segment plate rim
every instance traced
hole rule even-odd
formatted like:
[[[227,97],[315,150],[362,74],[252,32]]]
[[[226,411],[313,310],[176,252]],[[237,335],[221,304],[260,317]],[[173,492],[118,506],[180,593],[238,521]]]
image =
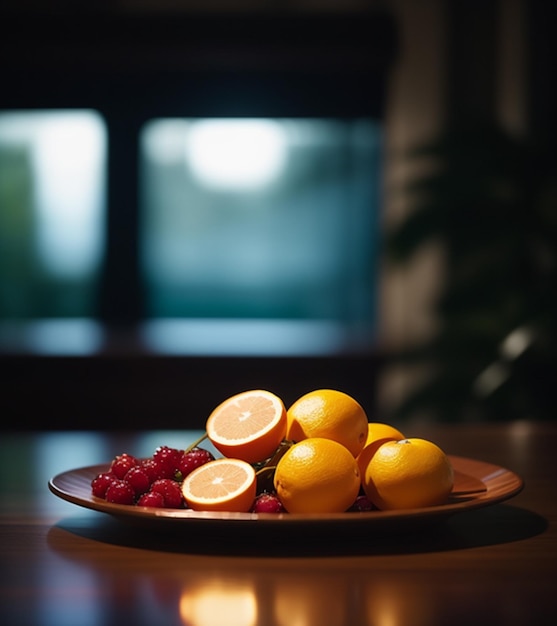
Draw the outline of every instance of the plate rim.
[[[390,511],[349,512],[328,514],[294,513],[246,513],[194,511],[190,509],[151,508],[109,503],[92,495],[85,497],[64,485],[67,480],[79,477],[80,480],[91,479],[97,474],[108,469],[111,463],[106,463],[71,469],[57,474],[48,480],[48,487],[54,495],[68,502],[84,508],[130,520],[167,522],[192,524],[199,523],[206,525],[210,522],[251,524],[256,523],[270,525],[309,524],[313,526],[332,523],[365,524],[376,522],[396,521],[420,518],[436,518],[493,505],[512,498],[522,491],[525,485],[523,478],[510,469],[488,462],[457,455],[447,455],[455,470],[466,477],[481,481],[485,486],[478,496],[463,499],[436,506]],[[463,465],[478,471],[482,467],[482,475],[489,469],[489,476],[497,477],[505,474],[509,482],[509,486],[496,494],[490,493],[490,487],[476,474],[459,470]]]

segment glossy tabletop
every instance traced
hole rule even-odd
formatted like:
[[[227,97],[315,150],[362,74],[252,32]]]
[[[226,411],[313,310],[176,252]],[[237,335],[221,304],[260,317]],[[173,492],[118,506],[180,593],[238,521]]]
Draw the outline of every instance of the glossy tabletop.
[[[174,528],[138,525],[66,502],[48,491],[50,477],[75,468],[107,462],[122,451],[148,457],[158,445],[188,446],[199,433],[160,431],[141,433],[70,432],[0,434],[0,623],[14,625],[75,626],[136,625],[231,626],[397,626],[555,624],[554,599],[557,589],[557,424],[536,424],[525,421],[502,424],[417,425],[405,427],[405,435],[431,438],[449,454],[484,461],[511,470],[524,479],[524,489],[509,500],[479,509],[461,512],[433,523],[387,527],[370,525],[369,532],[346,533],[342,525],[299,534],[295,525],[280,533],[239,533],[222,525],[192,532],[186,526]]]

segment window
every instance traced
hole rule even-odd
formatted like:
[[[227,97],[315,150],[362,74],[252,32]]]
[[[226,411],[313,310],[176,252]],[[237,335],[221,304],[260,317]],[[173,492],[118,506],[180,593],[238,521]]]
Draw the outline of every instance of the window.
[[[300,118],[157,118],[147,123],[139,130],[139,275],[146,305],[136,313],[144,342],[157,352],[195,354],[324,354],[371,347],[374,333],[381,131],[379,122],[368,119]],[[103,340],[98,315],[105,242],[108,139],[103,117],[93,111],[3,111],[0,121],[0,343],[26,344],[32,351],[86,353],[98,349]],[[133,232],[119,233],[117,237],[133,237]]]
[[[317,118],[195,119],[166,118],[149,121],[141,132],[141,267],[145,278],[149,339],[155,344],[179,351],[296,352],[345,350],[351,343],[367,348],[372,340],[375,313],[376,239],[381,138],[380,124],[367,119],[346,120]]]
[[[105,212],[106,133],[102,118],[93,111],[43,111],[39,112],[0,112],[0,319],[58,318],[92,316],[95,310],[96,287],[103,250],[103,223]]]

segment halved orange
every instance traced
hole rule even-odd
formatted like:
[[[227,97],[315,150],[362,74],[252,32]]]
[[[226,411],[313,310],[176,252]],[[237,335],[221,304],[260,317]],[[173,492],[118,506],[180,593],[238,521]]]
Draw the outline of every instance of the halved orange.
[[[256,463],[264,460],[271,456],[285,438],[287,420],[285,407],[281,399],[271,392],[259,389],[242,392],[227,399],[214,409],[207,420],[206,425],[207,436],[218,451],[226,457],[241,459],[249,463]]]
[[[248,463],[239,459],[222,458],[208,462],[192,471],[184,480],[182,486],[182,493],[187,504],[192,509],[198,511],[215,511],[248,512],[251,508],[255,499],[257,482],[254,468]]]

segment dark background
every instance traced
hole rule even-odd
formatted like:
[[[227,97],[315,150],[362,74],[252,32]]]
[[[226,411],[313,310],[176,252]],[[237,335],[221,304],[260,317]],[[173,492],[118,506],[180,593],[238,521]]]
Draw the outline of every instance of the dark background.
[[[176,1],[168,10],[144,10],[149,3],[96,3],[88,10],[75,10],[73,2],[15,3],[0,13],[0,109],[67,107],[94,107],[106,117],[110,139],[107,251],[97,314],[110,333],[106,351],[92,357],[52,357],[0,352],[0,413],[7,428],[202,428],[209,411],[224,398],[243,389],[262,387],[277,392],[288,404],[313,388],[334,387],[355,395],[373,419],[404,420],[416,413],[439,419],[553,418],[555,367],[555,299],[540,297],[533,309],[523,306],[512,320],[505,315],[508,293],[527,301],[555,292],[555,195],[540,201],[540,187],[552,189],[556,134],[555,39],[546,1],[520,2],[524,23],[524,135],[516,141],[501,130],[497,110],[497,34],[503,0],[440,0],[435,4],[443,31],[442,122],[439,135],[431,139],[442,167],[427,198],[441,191],[442,218],[398,224],[401,231],[385,232],[385,255],[397,263],[412,263],[412,255],[432,234],[452,251],[444,257],[445,288],[451,287],[462,265],[479,264],[471,276],[472,287],[494,262],[510,273],[519,250],[538,248],[540,231],[549,250],[548,266],[514,278],[496,306],[485,308],[495,330],[486,338],[475,322],[462,329],[461,319],[475,320],[470,302],[484,302],[490,285],[451,300],[453,308],[446,307],[446,291],[433,305],[440,321],[438,332],[417,346],[394,347],[380,338],[376,349],[367,354],[298,358],[170,357],[143,353],[133,334],[143,315],[143,296],[138,274],[136,137],[143,121],[159,115],[373,116],[389,118],[391,75],[407,44],[398,9],[406,2],[353,2],[341,10],[292,2],[281,8],[270,2],[263,10],[203,11]],[[523,216],[536,216],[530,239],[519,238],[502,259],[484,258],[481,263],[469,255],[479,247],[477,237],[489,215],[496,214],[493,236],[525,230],[521,220],[510,222],[499,204],[494,208],[483,178],[475,189],[476,210],[465,213],[469,231],[456,219],[470,205],[459,200],[478,172],[465,169],[481,155],[490,154],[489,168],[512,149],[520,155],[503,173],[495,167],[494,177],[511,179],[528,172],[513,210]],[[516,325],[536,323],[538,341],[513,366],[509,385],[497,390],[496,398],[471,397],[471,381],[498,356],[497,346]],[[409,362],[433,366],[434,375],[413,400],[411,394],[396,407],[384,409],[377,398],[382,379],[391,369]],[[479,347],[472,339],[482,336]]]

